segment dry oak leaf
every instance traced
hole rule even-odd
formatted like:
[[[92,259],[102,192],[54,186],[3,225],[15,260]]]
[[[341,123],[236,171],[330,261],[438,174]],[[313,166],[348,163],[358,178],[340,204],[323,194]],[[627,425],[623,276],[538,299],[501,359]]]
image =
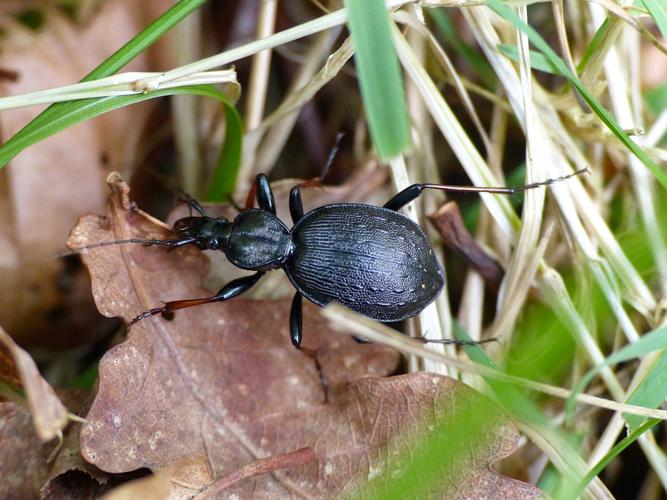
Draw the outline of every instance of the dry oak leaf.
[[[18,346],[4,330],[0,327],[0,379],[5,381],[25,391],[28,406],[36,432],[40,440],[48,441],[60,434],[68,421],[68,412],[56,394],[54,390],[41,375],[32,357],[24,350]]]
[[[145,467],[158,472],[188,459],[204,465],[213,482],[193,481],[190,492],[183,492],[183,481],[171,481],[181,489],[176,498],[200,495],[235,494],[242,498],[326,497],[356,488],[382,469],[387,448],[406,446],[404,434],[423,422],[423,417],[455,407],[453,393],[476,394],[472,390],[449,379],[424,373],[390,378],[358,378],[372,374],[384,376],[396,368],[396,358],[387,356],[369,372],[366,363],[345,364],[353,351],[374,350],[379,346],[359,344],[328,331],[328,326],[313,307],[304,308],[304,344],[317,352],[322,369],[319,373],[315,361],[290,346],[288,330],[289,301],[250,301],[237,298],[228,302],[177,311],[172,320],[156,317],[139,322],[130,332],[128,340],[107,352],[100,364],[99,391],[82,429],[81,447],[84,458],[107,472],[123,472]],[[93,293],[101,312],[129,319],[162,301],[208,295],[199,285],[206,272],[206,259],[197,249],[183,248],[169,252],[163,248],[124,245],[90,249],[83,256],[92,278]],[[72,248],[114,239],[171,237],[167,227],[131,206],[127,188],[118,176],[109,176],[112,193],[108,217],[83,216],[67,243]],[[490,471],[487,464],[516,447],[516,431],[504,424],[510,431],[498,432],[494,443],[470,471],[470,478],[462,477],[455,486],[459,491],[469,478],[472,484],[503,484],[502,477]],[[304,448],[317,458],[294,466],[294,457]],[[318,354],[338,350],[343,354],[328,358]],[[532,494],[540,492],[525,484]]]

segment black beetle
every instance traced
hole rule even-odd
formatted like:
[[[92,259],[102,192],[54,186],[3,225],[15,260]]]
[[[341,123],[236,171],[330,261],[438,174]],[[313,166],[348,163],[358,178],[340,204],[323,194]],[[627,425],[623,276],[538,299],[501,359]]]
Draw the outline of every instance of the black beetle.
[[[234,266],[257,272],[227,283],[216,295],[205,298],[172,301],[138,315],[129,325],[153,315],[208,303],[225,301],[246,292],[269,270],[282,268],[296,290],[292,303],[290,318],[290,332],[293,345],[300,348],[302,337],[302,296],[322,307],[334,301],[373,319],[383,322],[396,322],[416,315],[437,297],[444,285],[444,274],[423,231],[415,222],[397,211],[415,199],[426,189],[484,192],[510,194],[555,182],[578,173],[516,188],[485,188],[431,184],[414,184],[395,195],[383,207],[353,203],[339,203],[322,206],[304,214],[299,187],[295,186],[290,192],[289,205],[293,226],[290,230],[276,215],[275,202],[267,177],[261,173],[257,176],[249,197],[250,204],[256,196],[259,208],[245,207],[232,222],[222,217],[209,217],[199,203],[189,197],[186,202],[201,215],[182,218],[175,222],[173,229],[178,238],[170,240],[152,240],[134,239],[98,244],[90,247],[118,243],[138,243],[176,247],[191,244],[205,250],[222,250]]]

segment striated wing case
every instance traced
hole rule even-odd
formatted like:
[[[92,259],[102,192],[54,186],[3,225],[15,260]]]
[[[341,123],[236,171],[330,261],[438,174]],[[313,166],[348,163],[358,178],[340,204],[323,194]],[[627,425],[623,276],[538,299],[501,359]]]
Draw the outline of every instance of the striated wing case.
[[[397,212],[376,206],[359,204],[337,204],[320,207],[306,214],[291,230],[294,249],[292,257],[285,265],[284,269],[294,286],[309,300],[319,305],[337,302],[376,320],[388,322],[401,320],[416,315],[439,294],[444,284],[444,274],[433,253],[425,234],[417,224]]]

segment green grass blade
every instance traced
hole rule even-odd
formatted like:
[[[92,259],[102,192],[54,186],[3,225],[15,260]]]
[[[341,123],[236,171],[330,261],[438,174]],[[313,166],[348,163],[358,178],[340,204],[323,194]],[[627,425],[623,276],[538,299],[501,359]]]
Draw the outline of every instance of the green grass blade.
[[[593,54],[598,51],[610,28],[612,22],[607,17],[597,30],[591,40],[587,45],[580,61],[577,65],[577,72],[580,73],[584,70]]]
[[[112,75],[149,47],[161,36],[189,14],[203,4],[206,0],[181,0],[154,21],[146,28],[108,58],[81,80],[87,81]],[[6,142],[0,149],[0,168],[4,167],[10,159],[27,147],[38,141],[26,141],[27,137],[38,137],[42,140],[50,135],[43,135],[44,130],[62,130],[62,128],[50,127],[48,123],[61,121],[60,115],[69,116],[75,116],[79,110],[85,114],[85,108],[90,105],[89,100],[79,100],[70,102],[52,104]],[[14,148],[19,144],[23,146],[19,149]],[[13,147],[6,148],[11,142]],[[11,149],[12,154],[6,154]],[[153,98],[158,96],[152,93]]]
[[[23,130],[14,136],[0,148],[0,163],[5,164],[14,156],[29,146],[71,126],[113,110],[154,98],[177,94],[194,94],[214,98],[222,102],[227,108],[231,106],[226,96],[211,85],[199,85],[165,89],[161,89],[143,94],[139,94],[127,96],[118,96],[74,101],[76,105],[60,111],[53,119],[45,123]],[[230,145],[229,147],[241,147]]]
[[[667,22],[666,5],[660,5],[660,2],[658,0],[640,0],[649,12],[661,33],[664,40],[667,41]]]
[[[348,11],[349,27],[355,47],[355,60],[366,116],[374,146],[378,155],[383,159],[394,157],[410,146],[410,130],[400,69],[391,34],[390,21],[384,0],[344,0]]]
[[[224,143],[207,192],[205,199],[210,202],[218,202],[229,201],[235,189],[237,178],[241,163],[242,150],[243,128],[241,118],[237,110],[230,104],[225,104],[226,123]]]
[[[492,10],[505,19],[518,29],[525,33],[531,42],[570,83],[602,121],[623,144],[651,171],[655,178],[667,189],[667,173],[663,172],[639,146],[629,137],[612,116],[588,90],[566,64],[534,29],[516,16],[512,10],[507,7],[499,0],[487,0],[488,5]]]

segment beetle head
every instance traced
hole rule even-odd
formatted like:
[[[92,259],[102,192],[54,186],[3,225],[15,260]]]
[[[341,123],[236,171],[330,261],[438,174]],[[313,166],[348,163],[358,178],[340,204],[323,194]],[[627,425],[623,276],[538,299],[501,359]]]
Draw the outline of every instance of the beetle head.
[[[187,217],[179,219],[174,223],[173,231],[178,235],[179,239],[188,240],[192,240],[192,244],[204,250],[216,250],[220,249],[224,250],[227,244],[232,225],[225,217],[218,217],[216,218],[203,216],[201,217]]]

